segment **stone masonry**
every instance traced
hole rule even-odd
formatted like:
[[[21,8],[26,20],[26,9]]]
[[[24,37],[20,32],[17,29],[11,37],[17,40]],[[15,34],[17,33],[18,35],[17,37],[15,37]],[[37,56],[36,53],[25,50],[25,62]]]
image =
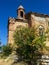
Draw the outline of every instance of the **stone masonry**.
[[[13,37],[14,33],[17,28],[21,26],[26,27],[26,26],[29,27],[34,27],[38,30],[36,31],[39,31],[39,28],[45,30],[43,31],[47,31],[49,28],[49,15],[37,13],[35,12],[36,13],[33,12],[25,13],[25,11],[24,7],[20,5],[17,10],[17,18],[15,18],[9,17],[8,22],[8,44],[12,44],[12,46],[14,42]],[[49,41],[45,41],[48,43],[45,45],[49,46]]]

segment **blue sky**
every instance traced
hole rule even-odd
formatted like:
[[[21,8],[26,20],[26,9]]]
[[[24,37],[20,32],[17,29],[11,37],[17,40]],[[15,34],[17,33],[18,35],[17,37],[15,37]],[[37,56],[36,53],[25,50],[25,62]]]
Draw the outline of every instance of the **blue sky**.
[[[8,17],[15,17],[16,19],[17,15],[17,12],[16,11],[19,5],[20,5],[20,1],[22,1],[22,3],[21,3],[25,9],[26,13],[32,11],[33,12],[37,12],[45,14],[49,14],[49,0],[0,0],[0,37],[2,44],[7,44],[7,33],[8,35],[7,30]]]

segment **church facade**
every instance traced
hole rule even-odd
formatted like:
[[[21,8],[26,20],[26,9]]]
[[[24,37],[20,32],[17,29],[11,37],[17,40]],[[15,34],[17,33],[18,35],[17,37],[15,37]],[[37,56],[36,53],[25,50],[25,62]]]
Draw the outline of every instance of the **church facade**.
[[[25,10],[23,6],[21,5],[20,5],[17,10],[17,18],[15,18],[9,17],[8,22],[8,44],[13,44],[14,42],[13,37],[13,33],[14,35],[15,30],[21,26],[26,27],[34,27],[38,30],[37,31],[39,30],[42,31],[41,34],[43,33],[43,30],[45,32],[49,30],[49,15],[43,14],[38,13],[34,12],[25,13]],[[49,46],[49,40],[47,38],[46,45]]]

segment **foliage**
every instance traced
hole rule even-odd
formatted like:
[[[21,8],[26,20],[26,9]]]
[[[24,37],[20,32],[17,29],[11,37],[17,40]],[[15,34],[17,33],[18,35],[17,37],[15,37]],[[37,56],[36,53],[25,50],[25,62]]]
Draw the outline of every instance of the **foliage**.
[[[35,64],[38,58],[41,57],[42,53],[39,51],[43,50],[44,46],[45,48],[45,42],[44,44],[45,38],[45,37],[46,36],[42,35],[41,36],[36,34],[36,30],[33,28],[19,28],[21,29],[17,29],[15,32],[14,37],[15,44],[17,45],[16,53],[17,51],[18,56],[19,56],[25,61],[31,64],[35,63],[33,64]]]
[[[0,40],[0,55],[2,52],[2,44]]]
[[[12,47],[11,49],[10,45],[4,45],[2,48],[4,57],[5,56],[9,56],[12,52]]]

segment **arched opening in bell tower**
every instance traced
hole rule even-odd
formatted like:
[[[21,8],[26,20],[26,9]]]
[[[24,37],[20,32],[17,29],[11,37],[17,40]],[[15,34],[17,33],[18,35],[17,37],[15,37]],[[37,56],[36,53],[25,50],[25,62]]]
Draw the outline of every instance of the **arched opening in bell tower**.
[[[20,11],[20,16],[23,17],[23,11]]]
[[[21,4],[18,8],[17,12],[18,14],[18,18],[23,19],[25,19],[25,11],[23,6]]]

